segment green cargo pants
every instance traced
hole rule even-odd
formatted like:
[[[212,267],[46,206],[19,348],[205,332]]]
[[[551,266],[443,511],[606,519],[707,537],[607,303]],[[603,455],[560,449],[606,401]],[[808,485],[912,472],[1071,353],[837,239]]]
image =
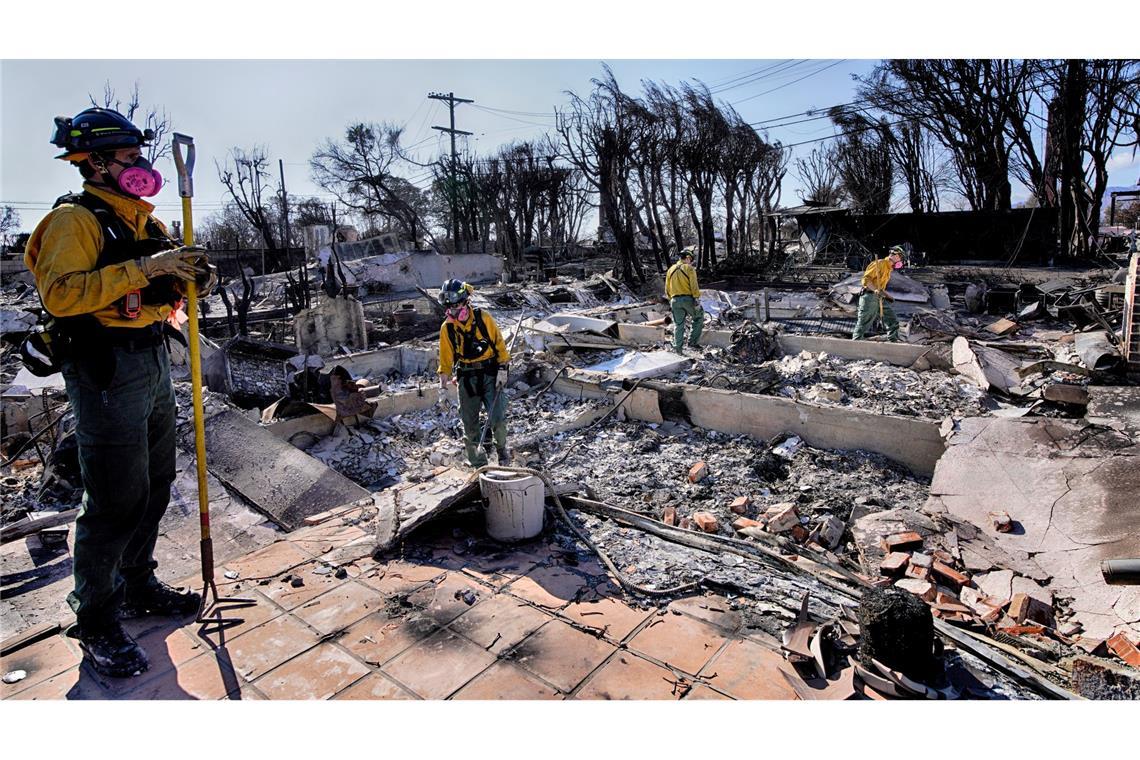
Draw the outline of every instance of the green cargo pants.
[[[852,338],[858,340],[863,338],[875,319],[881,315],[882,322],[887,332],[888,341],[897,342],[899,338],[899,323],[891,305],[890,301],[872,292],[866,292],[861,295],[858,305],[857,320]]]
[[[158,563],[152,558],[161,519],[166,511],[175,474],[176,404],[165,345],[137,348],[107,348],[115,354],[115,372],[106,391],[98,388],[89,361],[78,359],[62,362],[62,373],[75,416],[80,469],[84,488],[83,507],[76,521],[73,560],[74,589],[67,598],[81,627],[109,622],[128,589],[140,589],[150,582]]]
[[[459,408],[464,432],[465,450],[468,461],[473,467],[482,467],[488,463],[487,457],[481,446],[482,426],[480,422],[480,409],[487,409],[491,422],[491,432],[495,446],[500,451],[505,449],[507,444],[507,433],[505,416],[506,406],[506,391],[500,393],[496,402],[495,383],[497,368],[489,367],[472,370],[458,369],[457,374]]]
[[[696,347],[702,332],[704,321],[704,310],[693,296],[682,295],[673,297],[670,302],[674,326],[674,348],[676,353],[680,353],[684,344],[685,321],[688,316],[692,321],[691,332],[689,340],[689,346]]]

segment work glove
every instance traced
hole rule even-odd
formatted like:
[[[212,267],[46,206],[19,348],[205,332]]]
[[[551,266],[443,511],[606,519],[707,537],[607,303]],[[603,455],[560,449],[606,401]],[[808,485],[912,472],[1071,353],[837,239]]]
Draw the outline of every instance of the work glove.
[[[439,377],[440,389],[445,390],[453,381],[451,375],[440,374]]]
[[[496,380],[496,390],[501,391],[506,385],[508,378],[508,368],[504,366],[498,369]]]
[[[199,273],[195,279],[198,297],[204,297],[210,294],[218,284],[217,267],[211,263],[204,257],[201,258],[204,263],[199,263]]]
[[[178,248],[161,252],[138,260],[139,267],[149,281],[163,275],[171,275],[184,280],[196,280],[200,273],[198,261],[206,261],[205,249],[197,246],[185,246]]]

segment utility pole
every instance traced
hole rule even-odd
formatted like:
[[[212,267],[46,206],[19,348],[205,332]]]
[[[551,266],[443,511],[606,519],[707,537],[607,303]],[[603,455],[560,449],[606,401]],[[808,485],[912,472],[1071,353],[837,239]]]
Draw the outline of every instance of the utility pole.
[[[428,98],[444,101],[448,103],[450,115],[450,127],[433,126],[432,128],[450,134],[451,144],[451,170],[449,199],[452,219],[452,229],[454,252],[458,254],[459,230],[457,199],[457,156],[455,135],[470,135],[474,133],[455,129],[455,105],[461,103],[474,103],[474,100],[455,97],[453,91],[446,94],[440,93],[429,93]]]

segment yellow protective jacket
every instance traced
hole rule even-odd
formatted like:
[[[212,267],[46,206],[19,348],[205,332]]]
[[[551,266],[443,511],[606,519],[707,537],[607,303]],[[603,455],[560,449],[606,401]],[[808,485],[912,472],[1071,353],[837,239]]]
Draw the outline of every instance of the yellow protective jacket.
[[[862,277],[861,283],[864,288],[880,293],[885,291],[889,282],[893,269],[892,261],[887,257],[873,261],[868,265]]]
[[[461,366],[466,363],[480,362],[495,356],[499,365],[507,364],[510,356],[501,333],[493,317],[486,311],[480,310],[480,317],[483,321],[487,338],[492,344],[476,356],[465,361],[461,358],[469,341],[482,339],[484,334],[475,327],[475,308],[462,324],[449,319],[441,325],[439,343],[439,374],[450,375],[457,364]],[[457,345],[453,347],[449,331],[449,324],[453,327]]]
[[[696,271],[691,265],[678,261],[668,269],[665,279],[666,296],[671,299],[676,296],[686,295],[691,296],[695,299],[699,299],[700,295]]]
[[[49,213],[37,226],[26,245],[24,263],[33,274],[46,310],[57,318],[93,314],[104,326],[141,328],[166,319],[172,310],[169,304],[144,304],[137,319],[123,319],[115,302],[128,292],[145,287],[148,283],[136,260],[95,268],[104,243],[102,228],[92,211],[75,204],[63,204]],[[145,226],[155,207],[148,202],[115,194],[85,182],[84,189],[107,203],[135,234],[136,239],[146,239]],[[165,227],[155,218],[156,224],[165,231]]]

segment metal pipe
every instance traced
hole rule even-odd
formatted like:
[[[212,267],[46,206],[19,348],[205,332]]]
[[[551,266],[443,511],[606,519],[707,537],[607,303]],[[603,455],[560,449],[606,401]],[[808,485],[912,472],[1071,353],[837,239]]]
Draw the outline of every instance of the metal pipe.
[[[1140,585],[1140,559],[1110,559],[1101,562],[1101,572],[1106,583],[1110,585]]]

